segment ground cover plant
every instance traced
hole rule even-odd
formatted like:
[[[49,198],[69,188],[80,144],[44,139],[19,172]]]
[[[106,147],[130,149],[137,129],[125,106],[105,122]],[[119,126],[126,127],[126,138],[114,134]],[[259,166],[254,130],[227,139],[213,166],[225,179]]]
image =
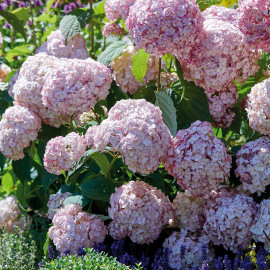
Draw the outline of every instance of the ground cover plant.
[[[0,266],[4,269],[21,269],[27,262],[30,269],[127,269],[269,269],[270,233],[270,0],[168,0],[44,1],[40,0],[18,1],[0,1],[0,231]]]

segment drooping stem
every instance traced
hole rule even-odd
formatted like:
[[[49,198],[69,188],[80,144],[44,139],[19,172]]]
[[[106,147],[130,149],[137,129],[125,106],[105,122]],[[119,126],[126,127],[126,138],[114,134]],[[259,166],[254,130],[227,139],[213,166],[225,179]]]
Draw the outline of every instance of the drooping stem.
[[[91,18],[90,25],[90,31],[91,47],[91,55],[93,59],[94,57],[94,31],[93,22],[93,18]],[[93,7],[93,0],[89,0],[90,8],[92,11]]]
[[[31,21],[31,26],[33,37],[35,49],[36,51],[37,47],[36,39],[35,28],[34,22],[33,9],[32,0],[29,1],[30,5],[30,9]]]
[[[157,91],[161,90],[160,89],[160,82],[161,68],[161,58],[159,58],[159,63],[158,74],[157,87]]]

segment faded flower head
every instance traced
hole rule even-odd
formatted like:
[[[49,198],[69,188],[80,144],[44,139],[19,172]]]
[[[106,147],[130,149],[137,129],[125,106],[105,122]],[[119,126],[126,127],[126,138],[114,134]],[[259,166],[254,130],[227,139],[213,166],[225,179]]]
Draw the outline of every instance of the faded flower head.
[[[86,146],[84,138],[74,132],[73,132],[64,137],[60,136],[52,139],[47,143],[44,158],[44,166],[47,171],[53,174],[59,175],[62,174],[62,171],[68,171],[74,166],[74,162],[77,162],[86,151]]]
[[[169,131],[165,124],[163,123],[161,110],[157,107],[143,99],[135,100],[119,100],[111,109],[108,114],[108,118],[102,122],[99,126],[94,126],[88,129],[85,136],[89,147],[103,151],[108,144],[115,150],[119,150],[125,163],[131,171],[147,174],[157,169],[161,162],[167,154],[168,149],[171,144],[171,136]]]
[[[0,82],[7,82],[7,78],[8,74],[12,71],[10,67],[5,64],[0,64]]]
[[[30,146],[30,143],[36,139],[38,135],[38,132],[41,127],[41,121],[37,115],[28,109],[20,106],[14,105],[16,106],[9,107],[4,113],[0,122],[0,152],[6,157],[15,160],[22,159],[24,156],[23,149]]]
[[[224,143],[213,134],[213,130],[211,124],[207,122],[196,121],[188,128],[184,130],[179,130],[173,140],[172,146],[163,164],[168,172],[176,178],[178,183],[184,190],[188,190],[194,197],[209,197],[212,190],[216,190],[224,179],[224,178],[229,176],[232,160],[230,155],[228,155]]]
[[[110,234],[113,238],[118,240],[127,236],[135,243],[142,244],[151,243],[157,239],[164,225],[168,224],[170,219],[172,218],[172,206],[167,196],[155,187],[151,186],[143,181],[132,181],[116,189],[115,193],[111,195],[110,202],[110,207],[108,211],[109,215],[113,220],[109,226]]]
[[[116,24],[117,23],[111,23],[109,22],[105,24],[102,31],[102,35],[105,37],[108,37],[110,35],[116,36],[118,35],[122,35],[124,34],[124,30],[121,26]]]

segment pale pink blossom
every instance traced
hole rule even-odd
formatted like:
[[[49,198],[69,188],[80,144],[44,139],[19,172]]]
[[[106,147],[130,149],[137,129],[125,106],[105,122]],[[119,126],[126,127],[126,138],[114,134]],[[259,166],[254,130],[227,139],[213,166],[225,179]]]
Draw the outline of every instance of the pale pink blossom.
[[[221,6],[212,5],[204,10],[202,13],[203,17],[206,19],[217,19],[229,22],[233,24],[237,25],[238,15],[238,10]]]
[[[109,21],[116,21],[120,16],[124,20],[126,19],[129,13],[130,7],[134,4],[136,0],[107,0],[105,4],[105,8],[106,16],[107,17]]]
[[[105,24],[102,30],[102,34],[104,37],[108,37],[110,35],[115,36],[119,35],[123,35],[124,34],[124,30],[121,26],[116,24],[117,23],[111,23],[109,22]]]

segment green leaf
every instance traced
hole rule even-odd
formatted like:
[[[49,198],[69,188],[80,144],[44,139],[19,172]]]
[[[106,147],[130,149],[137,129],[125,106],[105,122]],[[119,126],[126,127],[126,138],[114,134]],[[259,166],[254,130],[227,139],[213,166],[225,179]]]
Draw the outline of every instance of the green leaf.
[[[38,17],[37,18],[36,22],[40,22],[40,21],[52,24],[55,24],[57,21],[57,17],[54,13],[54,15],[50,14],[43,13],[45,14],[42,14]]]
[[[9,63],[4,57],[0,57],[0,65],[3,64],[8,65],[9,67]]]
[[[89,198],[94,200],[98,200],[106,202],[108,202],[112,193],[114,193],[115,189],[118,186],[108,181],[105,177],[101,176],[100,176],[85,183],[81,185],[80,186],[80,187],[82,194]]]
[[[48,249],[49,244],[50,246],[50,240],[48,232],[46,235],[46,240],[43,246],[44,257],[45,256],[47,258],[49,258]]]
[[[140,49],[132,58],[132,72],[134,77],[141,83],[143,83],[143,79],[147,71],[147,67],[148,61],[150,55],[143,49]]]
[[[68,15],[64,16],[60,23],[59,27],[63,34],[67,42],[74,36],[79,33],[84,28],[87,23],[89,23],[92,17],[93,11],[90,9],[76,9],[69,13]]]
[[[79,204],[83,207],[85,207],[90,201],[90,199],[82,195],[72,195],[70,196],[64,200],[63,204],[65,205],[70,204]]]
[[[94,11],[94,15],[101,15],[105,14],[105,0],[101,1],[97,3],[95,3],[93,7]]]
[[[14,173],[12,172],[14,171],[8,171],[10,172],[6,172],[3,177],[1,183],[1,187],[2,185],[3,190],[9,194],[16,189],[16,184],[18,179]]]
[[[107,176],[108,173],[110,168],[110,163],[107,158],[105,154],[97,152],[96,152],[92,154],[91,154],[90,158],[94,160],[98,165],[100,168],[102,173]]]
[[[176,109],[175,108],[172,100],[170,96],[164,92],[157,92],[156,95],[156,102],[157,106],[159,106],[162,112],[162,115],[163,121],[170,131],[172,136],[174,137],[176,135],[177,131],[177,130]]]
[[[28,20],[30,15],[29,13],[29,9],[24,7],[20,8],[19,8],[12,11],[13,14],[16,15],[19,20],[26,21]]]
[[[55,1],[56,0],[48,0],[46,4],[47,13],[48,12],[49,12],[52,6]]]
[[[148,83],[147,85],[143,86],[137,90],[135,94],[133,95],[133,99],[144,99],[153,104],[155,104],[156,99],[155,92],[157,89],[156,83],[152,81],[153,82]]]
[[[122,53],[127,46],[128,45],[126,42],[122,41],[117,41],[111,44],[99,55],[98,60],[100,62],[107,66],[118,56]]]
[[[36,147],[36,141],[33,141],[31,144],[31,145],[28,152],[29,156],[41,167],[43,167],[42,161],[41,160],[39,156],[39,154]]]
[[[238,91],[239,96],[238,103],[242,101],[250,92],[252,87],[256,84],[255,78],[251,77],[249,77],[247,81],[244,83],[240,85],[240,84],[236,82],[235,84],[236,84]]]
[[[0,16],[4,17],[7,21],[9,23],[13,26],[14,30],[18,32],[26,39],[26,34],[24,29],[24,25],[23,21],[19,20],[16,15],[11,13],[12,12],[4,11],[0,11]]]

